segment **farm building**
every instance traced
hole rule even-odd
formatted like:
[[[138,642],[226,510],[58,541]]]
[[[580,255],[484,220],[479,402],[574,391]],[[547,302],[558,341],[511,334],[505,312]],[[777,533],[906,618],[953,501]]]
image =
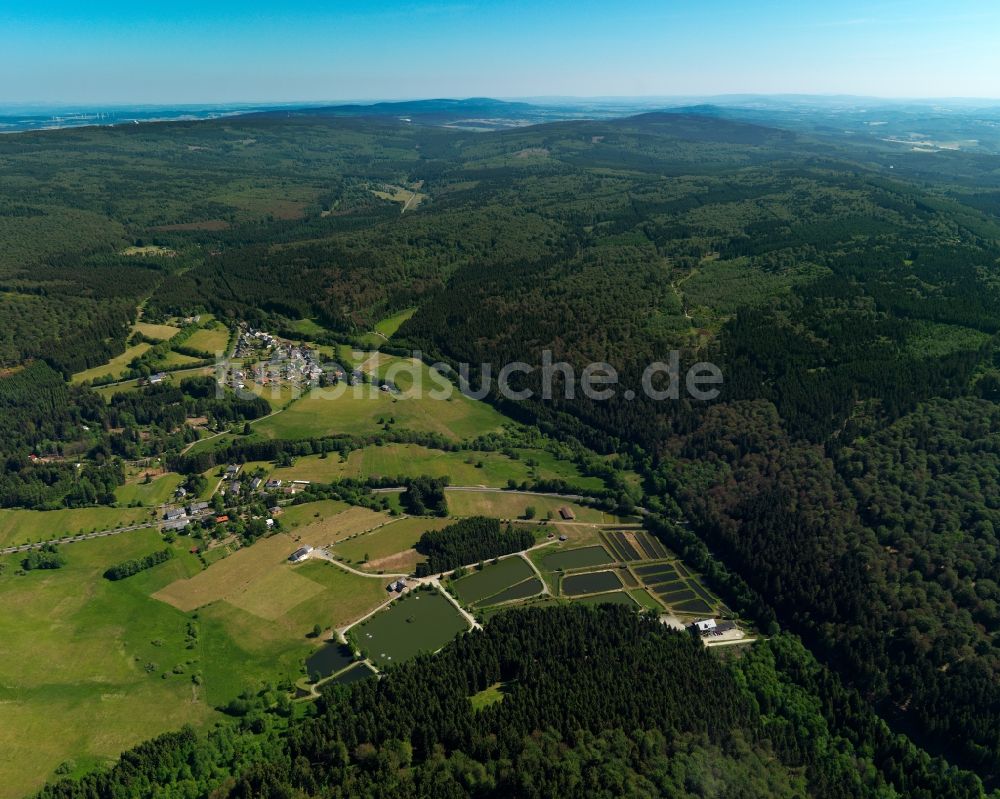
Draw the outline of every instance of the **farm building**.
[[[164,514],[164,519],[168,521],[178,520],[185,517],[187,512],[182,508],[168,508]]]
[[[289,556],[288,560],[293,563],[300,563],[307,559],[313,549],[312,547],[307,545],[296,550]]]
[[[400,593],[406,588],[406,584],[401,578],[387,585],[386,590],[392,592]]]
[[[174,531],[181,530],[188,526],[191,522],[191,520],[185,517],[165,522],[162,526],[162,531]]]
[[[572,509],[567,506],[561,506],[558,511],[563,520],[575,520],[575,513]]]

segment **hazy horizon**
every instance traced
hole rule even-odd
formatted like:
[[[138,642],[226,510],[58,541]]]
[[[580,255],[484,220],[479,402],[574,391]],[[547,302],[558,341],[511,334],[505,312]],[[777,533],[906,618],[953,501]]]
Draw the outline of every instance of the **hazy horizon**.
[[[225,0],[208,5],[182,0],[159,10],[114,0],[80,4],[57,0],[9,0],[0,11],[6,46],[0,54],[0,104],[63,106],[266,104],[336,102],[338,97],[400,100],[436,97],[561,98],[664,98],[757,95],[855,96],[909,100],[1000,98],[1000,9],[970,0],[958,0],[945,9],[930,0],[865,2],[848,0],[834,7],[803,6],[790,0],[766,0],[751,7],[735,0],[698,4],[643,0],[618,8],[588,0],[537,3],[472,0],[439,3],[390,0],[377,6],[353,0],[323,7]]]

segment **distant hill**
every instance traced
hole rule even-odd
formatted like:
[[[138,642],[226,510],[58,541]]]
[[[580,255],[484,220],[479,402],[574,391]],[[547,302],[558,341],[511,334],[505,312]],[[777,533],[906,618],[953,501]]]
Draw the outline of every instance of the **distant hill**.
[[[264,111],[256,116],[357,117],[395,119],[416,124],[492,130],[566,119],[575,119],[586,115],[581,108],[574,106],[545,106],[522,102],[510,102],[486,98],[450,99],[439,98],[434,99],[364,104],[356,103],[350,104]]]

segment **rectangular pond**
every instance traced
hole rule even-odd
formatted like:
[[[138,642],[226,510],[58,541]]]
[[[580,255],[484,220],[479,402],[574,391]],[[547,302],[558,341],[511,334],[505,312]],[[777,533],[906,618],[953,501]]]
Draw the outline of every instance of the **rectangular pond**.
[[[547,570],[572,569],[603,565],[613,562],[613,558],[603,546],[596,545],[586,547],[553,552],[545,556],[542,561],[542,566]]]
[[[623,587],[619,575],[612,571],[594,572],[567,576],[562,579],[561,590],[563,594],[569,596],[575,596],[615,590]]]

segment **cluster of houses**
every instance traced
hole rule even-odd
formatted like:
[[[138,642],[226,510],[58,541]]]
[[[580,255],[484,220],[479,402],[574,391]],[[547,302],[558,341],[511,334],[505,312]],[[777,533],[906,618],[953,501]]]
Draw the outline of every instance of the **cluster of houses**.
[[[210,504],[206,502],[192,502],[185,506],[167,507],[164,513],[162,527],[163,531],[177,531],[183,529],[193,522],[202,520],[211,514]]]
[[[259,358],[265,359],[243,369],[234,369],[228,378],[233,388],[245,389],[248,379],[258,385],[264,386],[285,382],[301,385],[318,383],[324,375],[333,383],[345,377],[345,371],[336,363],[320,363],[317,352],[308,345],[299,345],[281,340],[269,333],[249,327],[240,330],[234,354],[236,359],[251,362]]]
[[[271,493],[278,491],[287,494],[296,494],[302,491],[310,482],[298,480],[287,484],[279,479],[266,479],[256,476],[248,481],[240,479],[242,464],[231,464],[223,471],[223,477],[226,482],[224,492],[237,498],[247,485],[251,491],[262,493]],[[174,495],[178,504],[165,507],[161,527],[163,531],[178,531],[197,521],[202,521],[213,513],[209,502],[197,501],[182,504],[187,495],[186,489],[178,488]],[[269,518],[265,521],[270,529],[274,524],[274,519],[284,511],[278,506],[269,507]],[[222,523],[230,520],[228,516],[218,516],[215,522]]]
[[[336,385],[341,381],[347,381],[348,385],[355,386],[366,382],[366,376],[361,370],[355,369],[348,370],[336,362],[322,360],[319,351],[306,344],[298,344],[280,339],[269,333],[249,327],[241,328],[234,353],[234,359],[241,362],[242,366],[234,366],[227,374],[226,382],[233,389],[245,390],[250,382],[259,387],[271,386],[286,383],[300,387],[322,385]],[[388,393],[398,393],[398,389],[390,382],[379,383],[379,390]]]

